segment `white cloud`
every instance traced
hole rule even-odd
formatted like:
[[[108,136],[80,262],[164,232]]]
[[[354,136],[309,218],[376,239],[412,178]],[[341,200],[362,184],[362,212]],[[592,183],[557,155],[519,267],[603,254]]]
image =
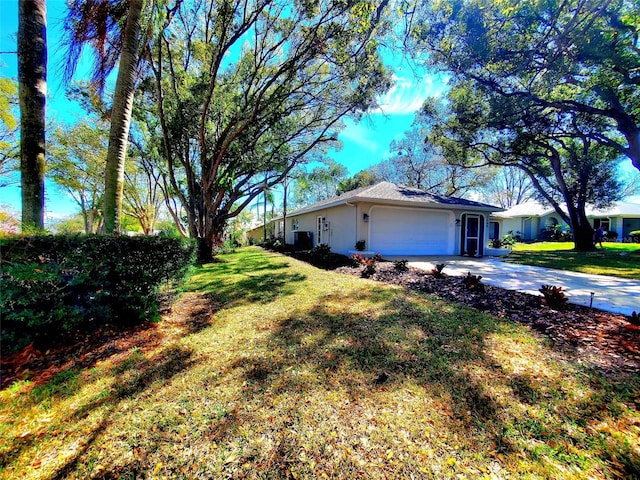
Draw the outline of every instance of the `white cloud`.
[[[360,148],[372,152],[377,152],[380,147],[378,140],[375,137],[375,131],[366,128],[362,123],[352,124],[349,122],[344,130],[340,132],[339,138],[346,144],[348,143],[357,145]]]
[[[446,79],[441,77],[430,74],[426,74],[417,80],[414,76],[408,77],[404,77],[396,75],[393,76],[394,83],[387,93],[379,97],[379,107],[371,113],[392,114],[402,114],[413,113],[420,109],[427,98],[440,95],[446,87]]]

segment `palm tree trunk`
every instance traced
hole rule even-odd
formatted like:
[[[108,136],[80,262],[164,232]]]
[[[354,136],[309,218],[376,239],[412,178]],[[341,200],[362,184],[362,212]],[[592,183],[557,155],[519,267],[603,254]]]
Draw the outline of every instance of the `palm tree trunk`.
[[[129,0],[128,13],[123,38],[123,49],[120,59],[111,118],[111,125],[105,173],[104,233],[114,233],[119,231],[122,212],[122,202],[124,179],[124,171],[130,123],[132,111],[141,27],[141,17],[143,5],[143,0]]]
[[[20,163],[22,194],[22,231],[44,230],[44,183],[45,161],[45,125],[47,58],[46,23],[46,0],[19,0],[18,56],[19,93],[21,118]]]

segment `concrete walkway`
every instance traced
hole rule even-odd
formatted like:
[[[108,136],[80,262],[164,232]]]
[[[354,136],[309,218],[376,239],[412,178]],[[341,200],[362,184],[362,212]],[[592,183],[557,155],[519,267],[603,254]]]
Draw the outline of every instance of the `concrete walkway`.
[[[544,283],[561,287],[566,293],[570,303],[589,306],[591,301],[593,308],[629,315],[634,311],[640,312],[640,281],[601,275],[595,275],[503,262],[500,258],[492,257],[474,258],[450,256],[442,257],[419,257],[411,256],[405,257],[413,267],[431,271],[437,263],[446,263],[443,273],[453,276],[462,276],[470,272],[474,275],[482,275],[482,283],[541,296],[539,289]],[[384,257],[390,261],[401,257]],[[593,291],[593,301],[591,296]]]

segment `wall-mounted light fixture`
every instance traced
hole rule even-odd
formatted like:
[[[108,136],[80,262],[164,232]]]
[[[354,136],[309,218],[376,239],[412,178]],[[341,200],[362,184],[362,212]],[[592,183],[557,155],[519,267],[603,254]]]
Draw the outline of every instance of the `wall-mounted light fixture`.
[[[365,222],[369,222],[369,214],[365,213],[363,215],[363,221]]]
[[[460,219],[456,219],[455,222],[455,224],[458,228],[461,224],[461,220]]]

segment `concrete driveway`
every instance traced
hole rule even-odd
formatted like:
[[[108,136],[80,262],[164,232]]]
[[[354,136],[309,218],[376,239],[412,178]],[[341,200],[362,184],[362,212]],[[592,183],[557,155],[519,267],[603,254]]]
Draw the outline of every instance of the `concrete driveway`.
[[[504,262],[500,258],[492,257],[474,258],[451,256],[410,256],[408,257],[384,257],[390,260],[406,258],[411,266],[430,271],[437,263],[446,263],[443,273],[453,276],[462,276],[470,272],[474,275],[481,275],[483,283],[504,288],[541,296],[539,289],[544,283],[564,288],[570,303],[589,306],[591,301],[594,308],[630,316],[633,311],[640,312],[640,281],[601,275],[594,275]]]

